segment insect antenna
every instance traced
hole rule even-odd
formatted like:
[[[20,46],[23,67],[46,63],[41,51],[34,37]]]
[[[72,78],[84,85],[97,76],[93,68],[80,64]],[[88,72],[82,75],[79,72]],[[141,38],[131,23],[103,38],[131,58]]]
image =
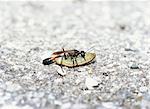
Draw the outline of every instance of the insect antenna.
[[[94,50],[92,49],[96,46],[95,45],[86,50],[86,52],[88,52],[92,50]]]
[[[64,73],[64,71],[62,67],[63,56],[62,58],[61,56],[61,65],[60,66],[63,73]]]

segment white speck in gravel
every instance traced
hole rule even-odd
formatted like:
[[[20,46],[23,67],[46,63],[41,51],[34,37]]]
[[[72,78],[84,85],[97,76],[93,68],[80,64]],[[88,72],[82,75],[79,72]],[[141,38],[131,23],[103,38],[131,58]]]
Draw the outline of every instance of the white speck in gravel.
[[[76,79],[75,82],[76,85],[79,85],[81,83],[81,79]]]
[[[12,91],[16,91],[22,88],[21,87],[19,84],[11,82],[7,81],[9,82],[6,82],[7,91],[14,92]]]
[[[129,65],[131,69],[139,69],[139,67],[137,63],[135,62],[130,62]]]
[[[97,80],[94,79],[90,77],[87,77],[85,81],[85,84],[88,89],[94,89],[94,87],[98,86],[98,84]]]
[[[72,107],[72,109],[87,109],[87,106],[84,104],[74,104]]]
[[[49,99],[47,100],[54,100],[56,98],[51,94],[49,94],[47,98]]]
[[[88,69],[88,73],[91,74],[93,74],[93,70],[90,66]]]
[[[84,90],[83,94],[85,94],[86,95],[91,93],[91,90]]]
[[[54,104],[60,106],[62,105],[62,102],[57,100],[56,101],[55,99]]]
[[[64,103],[61,107],[61,109],[70,109],[71,105],[71,103],[67,102],[69,103]]]
[[[149,89],[147,87],[143,86],[139,88],[140,92],[145,92]]]
[[[58,84],[63,82],[63,79],[62,78],[58,78],[54,80],[55,84]]]
[[[34,109],[32,107],[28,105],[21,107],[14,105],[8,104],[4,106],[0,109]]]
[[[110,102],[103,102],[102,105],[107,109],[117,109],[119,108],[115,106],[114,103]]]
[[[57,67],[57,73],[62,76],[65,76],[67,74],[66,70],[60,67]]]

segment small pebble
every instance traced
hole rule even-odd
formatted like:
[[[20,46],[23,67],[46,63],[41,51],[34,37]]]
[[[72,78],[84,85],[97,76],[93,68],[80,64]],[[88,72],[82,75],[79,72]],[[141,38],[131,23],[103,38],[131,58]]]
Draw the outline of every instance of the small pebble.
[[[127,29],[126,28],[126,26],[124,25],[120,25],[120,29],[123,30]]]
[[[60,106],[62,105],[62,102],[57,100],[56,101],[55,99],[54,104]]]
[[[76,85],[79,85],[81,83],[81,79],[76,79],[75,81]]]
[[[139,69],[139,66],[135,63],[133,63],[130,67],[130,69]]]
[[[89,74],[93,74],[93,69],[92,68],[88,68],[88,72]]]
[[[139,88],[140,92],[145,92],[149,89],[148,88],[144,86]]]
[[[60,67],[59,69],[57,66],[57,73],[61,76],[65,76],[67,74],[65,70],[64,69]]]
[[[88,89],[94,89],[94,87],[97,87],[99,85],[97,81],[94,79],[90,77],[87,77],[85,81],[85,84]]]
[[[125,51],[129,51],[136,52],[137,50],[129,48],[125,48]]]

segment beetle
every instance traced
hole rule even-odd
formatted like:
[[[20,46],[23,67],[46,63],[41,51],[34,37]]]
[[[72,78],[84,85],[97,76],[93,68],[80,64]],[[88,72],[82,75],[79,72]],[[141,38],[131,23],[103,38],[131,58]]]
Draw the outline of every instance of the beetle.
[[[44,59],[43,62],[44,65],[48,65],[54,63],[55,63],[61,66],[74,67],[82,66],[83,65],[87,64],[91,62],[95,59],[96,55],[95,53],[91,53],[83,51],[79,51],[75,49],[71,50],[65,50],[63,49],[62,51],[58,51],[53,53],[51,57],[49,58]]]

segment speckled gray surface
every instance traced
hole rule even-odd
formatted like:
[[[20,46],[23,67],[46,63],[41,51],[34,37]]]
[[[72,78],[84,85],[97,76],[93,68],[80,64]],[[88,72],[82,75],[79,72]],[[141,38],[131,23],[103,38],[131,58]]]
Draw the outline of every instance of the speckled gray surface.
[[[150,10],[149,12],[150,2],[90,2],[80,1],[76,2],[71,2],[1,2],[0,5],[0,108],[3,109],[130,109],[150,109],[150,28]],[[42,65],[42,60],[51,54],[51,53],[61,49],[63,47],[66,49],[71,49],[86,50],[92,47],[92,49],[96,54],[96,62],[89,65],[80,67],[73,69],[67,68],[63,68],[66,73],[63,77],[58,74],[58,66],[54,64],[47,66]]]

